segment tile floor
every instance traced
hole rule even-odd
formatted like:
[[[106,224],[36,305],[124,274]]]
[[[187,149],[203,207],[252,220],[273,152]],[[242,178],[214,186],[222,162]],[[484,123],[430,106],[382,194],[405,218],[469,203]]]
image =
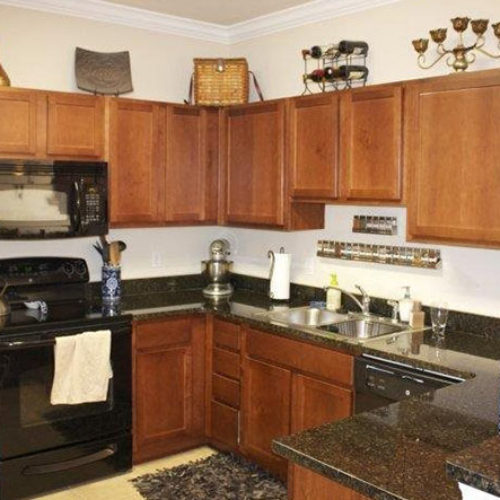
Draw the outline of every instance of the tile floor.
[[[174,455],[135,466],[131,472],[108,478],[98,481],[81,485],[56,492],[52,494],[41,497],[37,497],[37,500],[141,500],[143,499],[128,480],[144,474],[154,472],[158,469],[165,468],[169,468],[195,460],[208,457],[216,452],[208,447],[202,447]]]

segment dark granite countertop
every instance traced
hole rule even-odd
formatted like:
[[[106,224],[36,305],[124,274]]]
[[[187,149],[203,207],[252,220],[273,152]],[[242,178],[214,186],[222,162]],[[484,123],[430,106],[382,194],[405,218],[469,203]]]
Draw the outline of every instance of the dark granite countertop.
[[[462,498],[456,479],[454,457],[463,452],[462,463],[467,468],[467,449],[475,447],[474,458],[487,460],[490,455],[489,439],[498,435],[500,374],[500,342],[460,333],[448,333],[445,340],[436,340],[430,332],[420,332],[371,341],[363,345],[363,353],[436,371],[466,377],[464,382],[369,412],[359,414],[347,419],[276,440],[273,446],[276,452],[294,462],[309,468],[364,494],[368,497],[383,500],[394,499],[419,500],[425,498],[440,500]],[[478,467],[479,474],[462,475],[459,480],[480,489],[484,483],[484,471]],[[497,473],[500,463],[500,455],[497,454]]]
[[[448,333],[445,340],[437,341],[430,332],[417,332],[378,339],[359,345],[333,335],[318,335],[273,323],[260,314],[273,306],[268,298],[250,291],[236,292],[229,302],[215,304],[205,300],[200,290],[182,290],[133,295],[122,299],[122,313],[132,314],[137,321],[188,313],[210,313],[238,322],[243,322],[276,334],[319,344],[356,355],[367,354],[465,378],[465,382],[419,396],[376,410],[279,439],[274,442],[275,451],[290,460],[320,473],[374,499],[438,500],[462,499],[456,479],[485,490],[500,482],[500,441],[498,434],[500,383],[500,340],[461,333]],[[303,305],[308,302],[303,298],[293,302],[290,307]]]
[[[447,466],[449,475],[458,481],[473,486],[486,492],[495,495],[500,496],[500,437],[496,436],[481,443],[480,445],[469,448],[449,458]]]

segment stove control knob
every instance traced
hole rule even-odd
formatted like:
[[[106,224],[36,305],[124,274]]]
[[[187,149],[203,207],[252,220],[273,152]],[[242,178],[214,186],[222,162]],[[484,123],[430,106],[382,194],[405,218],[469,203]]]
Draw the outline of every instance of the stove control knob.
[[[65,264],[64,262],[62,269],[65,274],[69,277],[70,276],[74,273],[75,270],[73,264],[69,263],[71,262],[66,262]]]
[[[76,270],[77,274],[81,276],[85,274],[86,270],[86,267],[84,263],[82,262],[77,262],[76,266]]]

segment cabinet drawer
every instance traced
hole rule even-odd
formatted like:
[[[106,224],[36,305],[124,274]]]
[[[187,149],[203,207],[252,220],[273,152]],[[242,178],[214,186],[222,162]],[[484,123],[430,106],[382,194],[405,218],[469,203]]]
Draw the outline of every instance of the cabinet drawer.
[[[229,322],[214,319],[214,345],[237,351],[241,350],[240,349],[240,326]]]
[[[135,341],[136,349],[147,349],[170,346],[178,344],[188,344],[191,340],[191,321],[188,317],[170,320],[138,323],[136,326],[136,336]]]
[[[222,375],[238,380],[240,379],[240,359],[238,354],[224,350],[216,348],[214,348],[213,353],[213,371],[217,374]]]
[[[260,358],[304,372],[335,381],[347,386],[351,386],[353,379],[353,365],[352,356],[342,353],[270,334],[256,330],[250,329],[247,338],[247,351],[249,356]]]
[[[228,406],[212,401],[211,406],[211,416],[212,438],[234,448],[238,447],[238,411]]]
[[[234,408],[239,408],[240,402],[240,386],[239,382],[213,373],[212,380],[212,397],[217,401],[228,405]]]

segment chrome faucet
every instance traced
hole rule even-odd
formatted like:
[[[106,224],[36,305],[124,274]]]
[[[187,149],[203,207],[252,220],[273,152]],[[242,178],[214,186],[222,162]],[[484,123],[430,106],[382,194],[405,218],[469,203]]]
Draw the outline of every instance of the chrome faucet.
[[[370,315],[370,300],[371,300],[369,296],[363,288],[359,285],[355,285],[356,289],[357,287],[361,293],[362,298],[360,302],[357,297],[350,293],[345,290],[335,286],[330,285],[330,286],[325,287],[325,290],[332,289],[338,290],[351,298],[359,307],[363,315]]]

